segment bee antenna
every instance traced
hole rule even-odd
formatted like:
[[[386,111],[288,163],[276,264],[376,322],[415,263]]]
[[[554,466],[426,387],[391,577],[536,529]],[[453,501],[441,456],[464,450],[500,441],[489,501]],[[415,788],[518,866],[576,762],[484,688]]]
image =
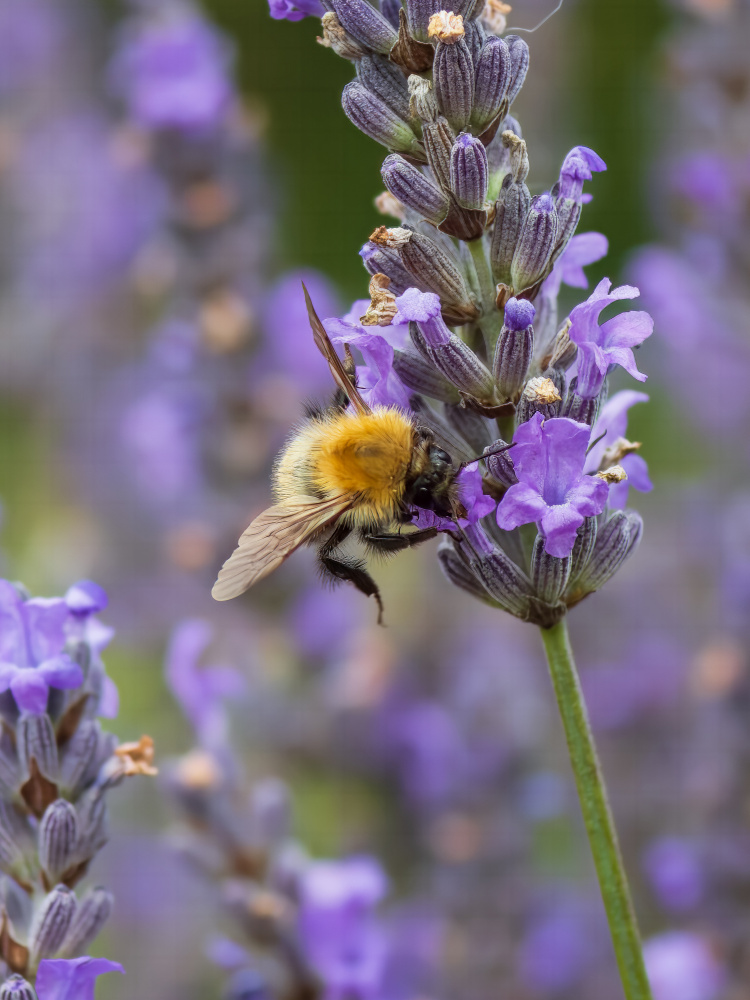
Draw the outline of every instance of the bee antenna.
[[[607,432],[605,431],[600,435],[592,442],[590,444],[587,449],[586,454],[588,455],[595,446],[605,437]]]
[[[494,446],[487,449],[480,455],[462,462],[459,467],[459,472],[468,465],[474,462],[483,460],[494,455],[503,453],[514,447],[517,442],[515,442],[508,444],[504,443],[500,445]]]

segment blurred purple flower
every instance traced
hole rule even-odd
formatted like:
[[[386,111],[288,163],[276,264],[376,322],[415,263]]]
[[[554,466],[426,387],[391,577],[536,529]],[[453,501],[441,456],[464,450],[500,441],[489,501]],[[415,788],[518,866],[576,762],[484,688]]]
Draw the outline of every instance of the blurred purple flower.
[[[689,840],[679,837],[661,837],[650,844],[643,860],[644,869],[653,888],[662,905],[672,912],[679,913],[691,910],[701,901],[705,890],[705,872],[695,845]]]
[[[653,321],[647,312],[633,311],[622,313],[599,325],[599,317],[602,310],[618,300],[635,298],[640,294],[637,288],[630,286],[622,286],[611,291],[611,281],[605,277],[587,300],[574,308],[570,315],[571,327],[569,332],[571,341],[578,345],[578,376],[577,393],[584,398],[592,398],[599,393],[610,365],[619,364],[638,381],[645,381],[646,377],[637,370],[632,348],[642,343],[653,331]]]
[[[62,598],[35,598],[24,601],[14,586],[6,580],[0,580],[0,691],[10,690],[20,711],[39,714],[46,710],[49,688],[70,689],[80,686],[85,681],[82,669],[64,650],[69,609]]]
[[[213,631],[208,622],[198,619],[183,621],[173,632],[167,652],[165,670],[168,685],[181,706],[184,714],[193,727],[200,742],[209,746],[222,742],[226,732],[226,714],[222,702],[243,693],[245,685],[242,675],[233,667],[218,665],[202,667],[197,663],[212,640]]]
[[[725,972],[713,954],[706,940],[697,934],[686,931],[670,931],[647,940],[644,945],[644,957],[655,1000],[717,1000],[725,982]]]
[[[604,235],[596,232],[588,232],[573,236],[544,283],[544,293],[553,296],[558,296],[562,284],[578,288],[587,288],[589,283],[582,268],[605,257],[608,251],[608,240]]]
[[[584,203],[590,200],[591,196],[582,195],[584,181],[592,179],[594,173],[607,170],[606,164],[593,150],[584,146],[576,146],[568,153],[561,168],[559,179],[559,197],[564,198],[569,198],[580,203]]]
[[[617,440],[626,436],[628,411],[632,405],[650,400],[648,395],[632,390],[624,390],[611,397],[602,408],[591,435],[593,442],[602,437],[589,451],[584,471],[591,473],[598,469],[605,450],[613,445]],[[628,478],[622,482],[610,486],[609,503],[611,508],[622,509],[626,506],[629,486],[641,492],[650,492],[654,487],[649,477],[647,463],[639,454],[633,453],[624,457],[619,463],[626,471]]]
[[[357,368],[357,383],[366,402],[371,406],[393,406],[408,410],[410,394],[394,370],[394,344],[401,347],[408,336],[408,323],[399,323],[386,327],[361,325],[358,318],[364,314],[370,304],[368,300],[357,300],[347,315],[340,319],[334,317],[325,319],[324,326],[334,344],[347,344],[358,349],[366,364]]]
[[[63,40],[65,29],[64,20],[71,12],[64,12],[54,0],[3,0],[0,4],[0,93],[6,96],[10,93],[30,84],[36,84],[55,66],[57,54]]]
[[[559,899],[547,899],[544,908],[529,924],[520,948],[520,977],[523,983],[535,993],[558,994],[573,990],[597,958],[601,944],[592,916],[581,901],[572,896]]]
[[[385,935],[374,910],[387,892],[386,878],[377,860],[367,857],[357,857],[342,861],[320,861],[312,863],[304,872],[301,879],[298,930],[303,953],[324,983],[324,1000],[342,1000],[350,996],[365,1000],[378,996],[386,958]]]
[[[93,1000],[97,976],[116,970],[124,975],[124,969],[120,964],[103,958],[93,958],[85,956],[73,959],[45,959],[40,963],[35,984],[38,1000]]]
[[[190,7],[186,6],[172,8],[165,16],[135,22],[124,32],[112,65],[112,78],[115,89],[124,98],[131,116],[146,129],[167,129],[199,133],[209,131],[224,121],[232,101],[233,89],[230,73],[231,49],[226,39]]]
[[[108,604],[108,597],[103,588],[91,580],[81,580],[71,586],[65,594],[64,600],[72,614],[85,616],[105,610]]]
[[[303,281],[320,316],[333,315],[339,311],[339,302],[331,282],[318,272],[310,270],[297,270],[284,275],[269,291],[262,306],[261,321],[264,337],[257,361],[253,367],[254,386],[258,384],[257,380],[272,373],[274,377],[282,376],[289,379],[296,396],[317,390],[332,388],[333,384],[328,366],[315,345],[310,326],[302,288]]]
[[[567,418],[554,418],[546,420],[538,413],[519,427],[514,436],[513,463],[519,482],[510,487],[498,506],[497,523],[502,529],[509,530],[534,521],[545,538],[545,551],[552,556],[565,557],[572,551],[578,528],[587,516],[593,516],[602,512],[607,502],[608,488],[602,480],[585,475],[583,471],[590,434],[590,428]]]
[[[270,16],[275,19],[284,19],[297,22],[307,16],[321,17],[325,11],[320,0],[269,0]]]

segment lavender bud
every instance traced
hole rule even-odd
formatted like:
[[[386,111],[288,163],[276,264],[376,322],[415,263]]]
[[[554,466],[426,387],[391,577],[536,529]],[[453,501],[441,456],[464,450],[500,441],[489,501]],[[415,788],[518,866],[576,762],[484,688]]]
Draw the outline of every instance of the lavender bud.
[[[342,95],[342,107],[349,120],[366,135],[390,149],[409,153],[420,152],[420,146],[416,137],[410,126],[386,104],[358,81],[352,81],[344,87]]]
[[[473,66],[477,66],[486,37],[486,32],[481,22],[475,21],[469,21],[464,17],[464,35],[471,58]],[[456,11],[457,15],[461,11]]]
[[[412,37],[421,42],[427,42],[429,38],[428,30],[431,18],[443,9],[441,0],[409,0],[406,6],[408,29]]]
[[[467,133],[461,133],[457,138],[452,148],[450,162],[450,185],[458,204],[465,208],[479,210],[484,208],[488,186],[488,163],[486,149],[480,141]]]
[[[476,20],[482,14],[486,0],[456,0],[456,3],[452,4],[455,14],[461,15],[466,27],[466,22]]]
[[[577,391],[578,380],[576,376],[571,379],[566,397],[561,409],[560,415],[573,419],[580,423],[586,423],[593,426],[598,416],[601,405],[605,402],[608,394],[608,378],[605,378],[602,388],[597,396],[591,397],[582,397]]]
[[[596,517],[587,517],[577,532],[576,540],[571,555],[571,572],[569,584],[569,588],[573,588],[592,555],[598,532],[598,523]]]
[[[570,340],[569,332],[571,324],[568,319],[559,330],[555,336],[552,347],[548,366],[562,372],[566,371],[571,365],[576,358],[578,349],[576,344]]]
[[[0,868],[12,874],[21,872],[25,869],[24,846],[29,846],[31,841],[29,829],[25,820],[10,802],[0,801]]]
[[[481,414],[464,405],[454,404],[445,406],[444,411],[447,420],[470,446],[475,455],[481,453],[490,443],[490,424]]]
[[[488,455],[485,459],[485,463],[492,478],[508,488],[518,482],[514,467],[510,448],[508,450]],[[486,451],[503,446],[507,444],[503,439],[496,439],[489,447]]]
[[[332,7],[344,29],[355,38],[377,52],[387,56],[399,38],[397,32],[391,23],[366,0],[331,0]]]
[[[555,606],[564,592],[569,580],[571,571],[571,556],[560,558],[549,555],[545,550],[545,539],[538,534],[534,544],[531,561],[531,581],[538,597],[545,603]]]
[[[527,382],[516,408],[517,420],[518,424],[527,422],[538,411],[546,419],[558,416],[562,402],[561,389],[564,383],[564,378],[561,373],[551,370],[547,370],[544,375],[534,377]]]
[[[516,245],[511,267],[511,283],[517,294],[530,288],[546,275],[557,238],[558,221],[553,199],[546,193],[536,197],[532,200]]]
[[[77,910],[63,943],[61,950],[65,957],[77,957],[85,953],[89,945],[98,935],[111,914],[113,907],[114,899],[111,893],[103,887],[93,887],[83,898]]]
[[[31,955],[31,964],[35,965],[39,960],[55,955],[61,947],[71,925],[77,906],[75,893],[65,885],[58,884],[48,893],[34,916],[29,934],[29,944]]]
[[[55,735],[51,720],[47,714],[24,714],[19,717],[16,729],[17,749],[22,772],[26,777],[31,774],[30,766],[31,758],[35,759],[39,769],[44,776],[52,780],[56,778],[58,770],[58,755]]]
[[[636,549],[642,536],[643,524],[640,514],[627,510],[615,512],[604,525],[599,526],[596,539],[590,559],[566,597],[571,606],[588,594],[599,590],[619,569],[625,561]]]
[[[524,385],[533,353],[534,341],[534,330],[532,324],[535,314],[534,306],[529,301],[512,298],[506,304],[505,309],[504,324],[498,338],[493,363],[493,373],[502,394],[509,399],[514,399]]]
[[[359,252],[365,266],[369,274],[385,273],[391,280],[390,290],[396,294],[401,294],[408,288],[417,284],[414,279],[405,268],[396,249],[382,246],[368,241]],[[421,291],[429,290],[422,285],[418,285]]]
[[[368,54],[368,49],[347,33],[339,21],[335,13],[331,11],[324,14],[321,21],[324,42],[339,56],[350,61],[356,62]]]
[[[507,284],[511,283],[511,268],[517,242],[530,207],[531,197],[525,182],[517,183],[512,181],[511,175],[506,175],[496,205],[496,212],[493,226],[490,253],[493,276],[496,281]]]
[[[87,860],[93,856],[107,840],[107,812],[105,798],[101,789],[94,787],[84,794],[78,804],[79,836],[79,857],[81,861]]]
[[[512,105],[524,83],[529,66],[530,53],[527,43],[517,35],[510,35],[504,38],[510,54],[511,68],[510,82],[507,95],[508,107]]]
[[[422,356],[433,363],[438,370],[457,388],[479,399],[492,398],[494,386],[492,376],[473,351],[458,337],[447,330],[447,339],[439,340],[431,333],[442,320],[438,317],[434,322],[410,325],[412,341]]]
[[[403,351],[395,350],[393,368],[404,385],[413,391],[447,403],[458,403],[460,398],[455,387],[437,372],[432,364],[426,362],[419,356],[410,351]]]
[[[444,219],[450,206],[449,198],[416,167],[397,154],[390,154],[384,161],[381,170],[382,179],[388,191],[402,203],[417,212],[424,218],[437,224]]]
[[[445,118],[441,116],[434,122],[427,122],[423,124],[422,136],[428,164],[441,188],[447,192],[451,191],[450,169],[451,157],[455,135],[453,131]]]
[[[403,73],[392,63],[386,58],[376,55],[367,55],[359,61],[357,68],[358,77],[360,81],[369,91],[377,96],[401,118],[407,121],[411,118],[409,91]]]
[[[111,734],[103,734],[98,722],[84,719],[64,748],[60,765],[60,784],[73,798],[89,782],[94,778],[102,761],[112,754],[116,740]]]
[[[36,995],[32,986],[22,976],[13,974],[0,987],[0,1000],[36,1000]]]
[[[253,786],[251,806],[254,829],[263,844],[271,845],[288,837],[291,829],[291,807],[288,787],[280,779],[268,778]]]
[[[398,31],[399,26],[399,13],[402,8],[401,0],[380,0],[380,4],[381,12],[388,22]]]
[[[59,880],[68,870],[74,862],[78,844],[78,818],[74,807],[64,799],[58,799],[45,810],[39,829],[39,858],[41,866],[53,882]]]
[[[490,604],[495,603],[485,588],[456,550],[454,542],[447,535],[442,535],[438,547],[438,559],[442,570],[448,581],[478,599]]]
[[[508,612],[524,620],[528,619],[531,609],[531,598],[533,594],[530,583],[526,576],[501,549],[495,547],[480,527],[476,525],[465,528],[465,534],[469,544],[461,546],[475,574],[491,596]]]
[[[508,110],[508,91],[511,80],[512,65],[510,52],[505,41],[495,36],[486,39],[479,58],[476,63],[475,88],[471,121],[472,129],[479,134],[487,128],[496,117]]]
[[[440,296],[441,300],[451,304],[460,305],[470,309],[473,305],[464,279],[452,257],[433,240],[419,233],[412,232],[409,239],[398,249],[402,263],[410,274]]]
[[[464,37],[452,37],[445,34],[446,41],[438,41],[433,66],[433,83],[438,104],[443,114],[456,132],[466,129],[470,121],[474,95],[474,68],[469,47]]]

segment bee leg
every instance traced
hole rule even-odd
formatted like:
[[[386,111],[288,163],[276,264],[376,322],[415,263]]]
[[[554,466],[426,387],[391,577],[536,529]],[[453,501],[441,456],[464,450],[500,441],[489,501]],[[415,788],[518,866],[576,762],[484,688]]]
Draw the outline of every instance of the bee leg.
[[[436,528],[431,527],[404,534],[383,532],[378,534],[362,533],[362,539],[367,545],[377,552],[384,553],[398,552],[415,546],[436,536],[437,532]]]
[[[350,582],[363,594],[374,597],[378,606],[378,624],[383,624],[383,606],[381,596],[376,583],[366,571],[364,563],[360,560],[345,558],[335,559],[321,550],[320,557],[321,569],[324,575],[336,581]]]

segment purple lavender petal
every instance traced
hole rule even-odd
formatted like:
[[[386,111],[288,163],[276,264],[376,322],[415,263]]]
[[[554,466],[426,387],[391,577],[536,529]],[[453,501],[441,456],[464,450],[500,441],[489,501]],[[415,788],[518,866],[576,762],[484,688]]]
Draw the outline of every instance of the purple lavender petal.
[[[8,580],[0,580],[0,660],[15,664],[19,666],[26,666],[29,661],[29,651],[26,643],[24,622],[22,616],[23,603],[18,592]]]
[[[540,525],[541,531],[545,538],[545,551],[550,555],[557,557],[564,557],[570,554],[575,542],[577,529],[584,522],[584,515],[572,505],[562,504],[549,507],[541,519]]]
[[[49,686],[61,689],[72,689],[80,686],[84,680],[84,675],[81,666],[64,653],[60,655],[41,662],[36,669],[42,675]]]
[[[325,11],[319,0],[269,0],[269,8],[270,16],[274,19],[285,19],[293,22],[298,21],[308,16],[321,17]]]
[[[85,956],[73,959],[45,959],[40,963],[35,983],[38,1000],[94,1000],[95,983],[98,976],[116,970],[124,975],[124,969],[120,964],[103,958],[93,958]]]
[[[537,490],[527,483],[518,483],[510,487],[497,508],[497,522],[500,527],[506,530],[511,530],[524,524],[540,520],[548,510],[547,505]]]
[[[396,298],[395,304],[398,310],[395,322],[406,323],[410,321],[421,322],[427,322],[440,314],[441,310],[440,297],[435,293],[424,293],[415,288],[409,288],[400,296]]]
[[[23,604],[22,613],[26,620],[30,651],[34,664],[58,655],[65,644],[65,628],[70,613],[66,602],[61,598],[32,598]]]
[[[101,693],[97,710],[97,714],[102,717],[112,719],[117,717],[119,710],[119,692],[115,683],[109,676],[105,675],[103,680]]]
[[[33,714],[41,714],[46,711],[49,689],[47,682],[42,674],[33,668],[26,668],[18,671],[12,679],[10,685],[10,689],[18,706],[21,711]]]
[[[86,580],[81,580],[71,586],[66,593],[64,599],[70,611],[79,614],[88,614],[97,613],[105,609],[108,604],[108,598],[104,589],[92,581]]]

